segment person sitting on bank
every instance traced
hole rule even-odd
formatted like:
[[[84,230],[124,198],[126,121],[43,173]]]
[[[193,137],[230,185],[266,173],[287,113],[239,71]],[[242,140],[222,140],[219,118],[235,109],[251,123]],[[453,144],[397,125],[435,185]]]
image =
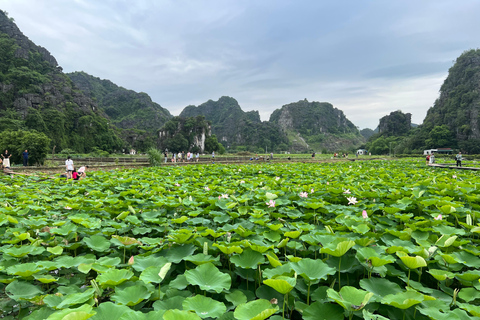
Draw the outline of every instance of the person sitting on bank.
[[[81,166],[77,171],[78,175],[78,179],[80,180],[86,177],[86,169],[90,167],[88,166]]]

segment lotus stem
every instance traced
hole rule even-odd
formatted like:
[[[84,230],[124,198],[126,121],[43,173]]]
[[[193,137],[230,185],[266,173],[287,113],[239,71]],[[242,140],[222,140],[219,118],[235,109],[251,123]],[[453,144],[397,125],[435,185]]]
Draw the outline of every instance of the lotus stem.
[[[339,259],[339,266],[338,270],[339,276],[338,275],[339,281],[339,292],[341,288],[341,256]]]
[[[309,281],[308,284],[307,299],[307,305],[309,305],[310,290],[311,286],[311,281]]]
[[[410,268],[408,274],[407,287],[409,287],[409,282],[411,270]]]
[[[288,297],[288,293],[284,295],[283,309],[282,312],[282,319],[285,319],[284,315],[285,311],[285,307],[286,301]]]

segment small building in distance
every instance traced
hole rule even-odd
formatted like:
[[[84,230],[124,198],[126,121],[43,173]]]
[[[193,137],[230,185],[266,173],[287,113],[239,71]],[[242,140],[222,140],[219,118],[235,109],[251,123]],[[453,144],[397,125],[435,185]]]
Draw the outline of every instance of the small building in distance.
[[[441,154],[453,154],[453,149],[449,148],[439,148],[435,149],[430,149],[424,150],[424,155],[431,155],[432,153]]]

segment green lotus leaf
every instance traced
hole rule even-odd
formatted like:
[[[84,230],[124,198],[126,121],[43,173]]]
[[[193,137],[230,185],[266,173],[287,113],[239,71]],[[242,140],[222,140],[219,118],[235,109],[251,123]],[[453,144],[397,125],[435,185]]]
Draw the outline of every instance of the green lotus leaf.
[[[250,240],[252,241],[245,241],[246,245],[253,250],[258,252],[260,253],[264,253],[274,248],[274,246],[272,245],[268,245],[266,244],[262,241]]]
[[[362,309],[369,301],[374,294],[374,293],[358,289],[354,287],[348,286],[343,286],[338,293],[333,289],[328,289],[327,292],[328,297],[336,302],[349,312],[357,311]]]
[[[54,246],[56,247],[47,247],[47,251],[55,255],[61,255],[63,252],[63,248],[59,246]]]
[[[458,297],[463,300],[467,302],[474,301],[472,300],[480,299],[480,291],[474,288],[462,288],[458,294]]]
[[[326,253],[336,257],[340,257],[344,255],[347,251],[355,245],[355,242],[351,240],[345,240],[347,241],[342,241],[337,243],[333,248],[329,247],[324,247],[319,251],[322,253]]]
[[[441,211],[441,212],[445,214],[449,214],[455,212],[456,212],[456,211],[455,207],[454,207],[450,205],[444,205],[440,207],[437,208]]]
[[[429,269],[427,272],[429,273],[437,280],[443,281],[447,279],[452,279],[456,276],[453,273],[445,270],[435,269]]]
[[[290,238],[295,239],[299,237],[302,233],[302,231],[298,230],[294,231],[289,231],[284,233],[284,236]]]
[[[50,315],[47,319],[48,320],[85,320],[90,318],[95,314],[92,310],[92,306],[85,304],[75,309],[64,309],[56,312]]]
[[[263,273],[263,276],[267,278],[275,278],[279,276],[293,276],[294,272],[293,267],[292,269],[291,263],[287,263],[274,268],[265,269]]]
[[[282,266],[282,264],[279,259],[273,252],[270,252],[266,254],[266,255],[271,265],[275,268],[279,266]]]
[[[35,274],[33,275],[35,279],[35,280],[39,281],[42,283],[50,283],[58,281],[58,278],[53,277],[52,275],[46,274]]]
[[[268,279],[263,281],[264,284],[269,286],[276,290],[278,292],[282,294],[286,294],[292,290],[295,286],[296,284],[296,280],[297,279],[288,277],[282,276],[280,276],[274,279]]]
[[[56,306],[56,309],[63,309],[63,308],[84,303],[93,297],[95,290],[96,289],[90,288],[81,293],[78,293],[70,294],[65,297],[64,298],[60,304]]]
[[[239,305],[247,302],[247,298],[246,296],[242,291],[238,290],[235,290],[225,295],[225,299],[230,302],[235,306],[237,306]]]
[[[243,252],[243,250],[241,247],[232,245],[222,245],[215,243],[211,246],[216,247],[225,254],[230,254],[237,253],[239,254]]]
[[[45,247],[40,247],[29,245],[24,245],[26,246],[16,247],[11,247],[3,250],[4,253],[10,256],[17,257],[17,258],[26,256],[27,255],[37,255],[41,254],[45,251]]]
[[[142,282],[138,281],[135,285],[131,286],[121,289],[118,286],[115,290],[115,295],[114,293],[110,298],[118,304],[129,306],[134,306],[138,304],[144,300],[149,298],[153,294]]]
[[[390,319],[377,314],[374,314],[365,309],[362,310],[363,319],[366,320],[390,320]]]
[[[266,319],[277,312],[280,308],[276,305],[272,305],[268,300],[263,299],[259,299],[243,304],[241,304],[235,309],[234,314],[235,319],[240,320],[261,320]]]
[[[139,278],[146,283],[150,283],[152,282],[157,283],[161,283],[165,277],[166,273],[167,273],[171,266],[171,263],[166,263],[165,265],[161,266],[151,266],[145,269],[141,274]]]
[[[128,280],[134,275],[132,271],[124,269],[109,269],[108,271],[98,276],[97,277],[96,281],[100,284],[104,286],[116,286]]]
[[[178,246],[165,250],[161,250],[160,255],[165,257],[166,258],[168,262],[174,263],[178,263],[182,261],[187,257],[193,255],[194,251],[195,253],[196,247],[192,244],[186,244]]]
[[[208,263],[197,266],[194,270],[187,270],[185,273],[186,278],[189,283],[193,285],[197,285],[203,290],[211,292],[214,291],[218,293],[230,289],[231,283],[231,279],[229,275],[221,272],[212,263]]]
[[[275,231],[276,231],[283,227],[283,224],[267,224],[267,227],[272,230]]]
[[[40,271],[42,271],[42,268],[39,268],[37,263],[25,263],[23,264],[18,264],[8,267],[6,270],[9,275],[17,275],[21,277],[28,277]]]
[[[188,220],[190,218],[187,216],[182,216],[182,217],[174,219],[171,219],[172,223],[179,224],[181,224]]]
[[[424,258],[420,256],[411,257],[411,256],[406,255],[404,256],[400,256],[400,258],[405,265],[410,269],[414,269],[427,266],[427,264]]]
[[[185,299],[185,297],[181,296],[178,295],[164,300],[158,300],[153,303],[153,307],[155,311],[162,310],[167,310],[174,309],[183,310],[182,304]]]
[[[141,245],[142,245],[142,243],[136,239],[132,237],[124,237],[116,235],[112,235],[110,242],[120,247],[126,246]]]
[[[400,211],[401,211],[401,209],[396,207],[384,207],[383,210],[388,214],[394,214]]]
[[[219,318],[222,314],[226,312],[226,306],[221,302],[215,300],[211,298],[200,295],[195,295],[197,296],[187,298],[182,302],[183,310],[194,311],[199,317],[204,318]]]
[[[77,268],[79,271],[85,274],[86,274],[92,269],[92,265],[94,264],[85,264],[81,263],[83,264],[79,264]]]
[[[457,273],[455,276],[459,279],[466,281],[472,282],[478,280],[480,277],[480,271],[476,270],[471,270],[473,271],[469,271],[459,274]]]
[[[279,197],[276,194],[268,192],[267,191],[265,195],[267,201],[268,200],[273,200]]]
[[[99,252],[103,252],[109,249],[110,247],[111,242],[106,239],[105,237],[97,235],[94,235],[88,238],[83,238],[83,240],[88,247],[93,250]]]
[[[35,296],[43,294],[43,292],[36,286],[32,284],[27,282],[23,282],[16,280],[8,284],[5,288],[5,292],[11,299],[18,300],[27,300],[35,298]]]
[[[375,296],[373,298],[374,301],[380,302],[383,297],[390,294],[397,294],[403,291],[399,285],[384,278],[373,278],[373,277],[369,279],[364,279],[360,280],[360,287],[368,292],[372,292]]]
[[[336,269],[329,266],[321,260],[315,260],[307,258],[299,261],[300,262],[292,263],[291,265],[295,272],[301,276],[308,281],[313,281],[323,279],[327,279],[327,275],[332,275],[336,273]]]
[[[323,203],[318,201],[318,200],[314,201],[311,201],[306,204],[307,207],[315,210],[323,206],[324,205]]]
[[[420,293],[413,291],[406,291],[404,292],[387,295],[381,300],[381,303],[390,305],[400,309],[406,309],[412,306],[424,302],[424,295]]]
[[[196,265],[204,264],[209,262],[214,264],[220,261],[220,256],[214,257],[210,255],[205,255],[202,253],[200,253],[195,255],[186,257],[185,260],[193,263]]]
[[[111,302],[105,302],[100,304],[98,308],[95,308],[96,314],[89,319],[92,320],[119,320],[126,314],[133,313],[135,312],[128,307],[123,305],[114,304]]]
[[[198,320],[202,319],[197,314],[192,312],[175,309],[171,309],[171,310],[166,311],[163,316],[163,320],[194,320],[198,319]]]
[[[141,272],[148,268],[148,267],[155,266],[164,265],[169,262],[165,257],[162,257],[154,255],[150,255],[148,256],[135,256],[134,259],[134,263],[132,266],[136,271]]]
[[[118,257],[101,257],[95,262],[98,264],[109,267],[113,267],[118,265],[119,263],[120,265],[121,259]]]
[[[243,251],[240,255],[235,255],[230,258],[230,261],[236,265],[237,266],[246,269],[256,269],[259,264],[261,264],[265,263],[265,257],[260,253],[256,251],[249,249]]]
[[[457,303],[458,307],[466,311],[475,317],[480,317],[480,307],[469,303]]]
[[[55,312],[55,311],[51,309],[46,307],[43,307],[34,311],[26,317],[25,317],[22,319],[29,320],[40,320],[47,319],[51,314]]]
[[[302,319],[307,320],[344,320],[344,309],[340,306],[335,304],[316,302],[314,302],[303,311]]]

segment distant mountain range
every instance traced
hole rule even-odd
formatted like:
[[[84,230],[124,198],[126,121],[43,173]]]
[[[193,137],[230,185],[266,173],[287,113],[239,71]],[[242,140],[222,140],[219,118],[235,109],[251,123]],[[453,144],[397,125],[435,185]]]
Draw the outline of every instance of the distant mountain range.
[[[210,100],[198,106],[188,106],[179,114],[182,118],[203,116],[211,125],[211,132],[228,151],[264,151],[331,152],[351,151],[358,147],[371,147],[380,153],[394,146],[401,153],[416,152],[428,147],[454,147],[469,152],[480,152],[480,129],[478,123],[480,104],[478,89],[480,82],[480,50],[469,50],[459,57],[441,88],[440,96],[428,112],[423,124],[417,127],[411,124],[409,115],[397,111],[381,119],[377,133],[365,128],[361,133],[342,111],[325,102],[311,102],[304,100],[287,104],[273,112],[268,121],[261,121],[258,111],[244,112],[233,97],[222,97],[217,101]],[[67,148],[80,152],[90,152],[94,150],[117,151],[134,147],[142,152],[153,146],[161,146],[159,132],[165,132],[165,124],[173,118],[169,111],[153,101],[146,93],[139,93],[120,87],[108,80],[103,80],[83,72],[64,74],[53,56],[44,48],[37,46],[24,35],[4,12],[0,12],[0,130],[36,130],[46,134],[58,151]]]

